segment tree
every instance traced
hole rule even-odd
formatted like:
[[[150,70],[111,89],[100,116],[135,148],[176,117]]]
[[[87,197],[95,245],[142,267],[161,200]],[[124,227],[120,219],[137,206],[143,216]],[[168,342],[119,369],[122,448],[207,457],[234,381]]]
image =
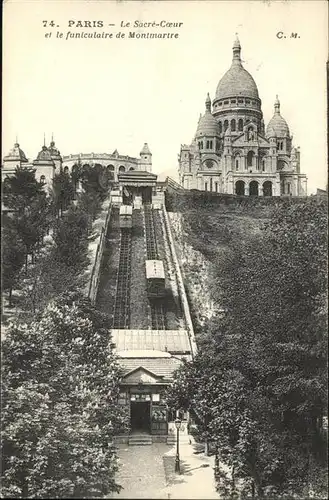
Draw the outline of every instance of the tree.
[[[7,177],[3,186],[4,203],[6,207],[21,213],[37,198],[44,193],[42,184],[37,181],[35,177],[35,169],[24,167],[16,167],[14,175]]]
[[[54,208],[57,215],[60,214],[61,218],[64,211],[67,210],[75,195],[75,189],[69,174],[63,171],[61,171],[54,175],[53,182],[52,195]]]
[[[81,178],[82,186],[85,192],[95,194],[97,193],[100,197],[103,202],[108,194],[109,189],[111,185],[110,172],[103,166],[99,164],[94,165],[96,166],[87,165],[83,165],[81,171]]]
[[[88,261],[87,250],[88,252],[88,217],[82,210],[77,207],[71,207],[66,215],[63,219],[58,220],[55,226],[53,238],[54,240],[54,259],[61,264],[70,267],[78,272],[82,270]]]
[[[232,237],[225,257],[214,261],[215,274],[213,288],[215,302],[224,313],[213,318],[199,345],[199,355],[190,367],[184,367],[177,377],[171,390],[184,404],[188,403],[199,412],[205,407],[207,416],[206,428],[208,436],[217,443],[223,461],[235,470],[235,474],[244,479],[244,485],[250,485],[249,494],[262,498],[267,495],[299,495],[299,499],[307,497],[310,486],[318,488],[320,496],[325,489],[325,482],[320,480],[326,467],[326,440],[322,428],[322,420],[327,408],[326,316],[327,212],[325,203],[307,199],[303,204],[285,203],[275,209],[270,220],[260,233]]]
[[[126,416],[122,414],[118,405],[119,383],[121,373],[112,350],[107,318],[80,295],[67,294],[48,306],[40,318],[29,325],[16,323],[10,327],[3,343],[2,385],[2,439],[3,459],[2,480],[3,496],[11,498],[98,498],[119,489],[115,481],[117,460],[112,437],[127,424]]]
[[[12,291],[17,283],[19,272],[23,265],[25,258],[25,249],[17,231],[12,222],[11,218],[5,215],[2,218],[2,274],[3,291],[9,291],[9,304],[11,307]]]
[[[21,293],[20,306],[26,313],[26,317],[30,316],[32,317],[43,310],[49,302],[55,299],[66,291],[71,291],[82,290],[86,283],[86,277],[78,273],[75,267],[69,266],[57,259],[54,245],[48,244],[33,266],[29,267],[27,271],[22,271],[19,282],[19,289]]]

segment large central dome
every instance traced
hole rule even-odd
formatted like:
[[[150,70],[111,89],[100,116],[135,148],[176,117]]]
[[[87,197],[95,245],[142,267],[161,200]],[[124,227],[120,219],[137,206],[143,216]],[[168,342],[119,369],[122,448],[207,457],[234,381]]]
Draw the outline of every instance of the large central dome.
[[[252,76],[243,68],[240,55],[241,53],[241,48],[239,40],[237,38],[233,46],[233,60],[230,69],[224,74],[217,87],[215,99],[224,99],[224,98],[240,96],[254,98],[259,98],[258,90],[255,82]]]

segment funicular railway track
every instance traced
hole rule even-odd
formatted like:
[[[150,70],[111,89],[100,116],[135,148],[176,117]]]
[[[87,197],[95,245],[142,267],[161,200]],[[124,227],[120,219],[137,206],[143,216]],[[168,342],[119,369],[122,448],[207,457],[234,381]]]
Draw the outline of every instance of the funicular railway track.
[[[130,230],[121,230],[119,264],[117,276],[116,292],[114,309],[113,320],[113,328],[122,329],[126,329],[130,327],[130,293],[131,271],[131,251],[132,239]]]
[[[152,205],[145,203],[143,207],[145,228],[146,247],[147,259],[150,260],[159,260],[156,237],[154,222],[153,212]],[[156,299],[151,301],[150,300],[151,314],[151,321],[152,329],[157,330],[166,330],[165,314],[165,310],[164,305],[161,299]]]

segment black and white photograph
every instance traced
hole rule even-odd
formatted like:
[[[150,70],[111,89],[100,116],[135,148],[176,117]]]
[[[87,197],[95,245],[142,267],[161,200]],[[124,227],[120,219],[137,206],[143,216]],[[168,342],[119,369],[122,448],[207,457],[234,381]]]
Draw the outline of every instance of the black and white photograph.
[[[3,2],[3,38],[1,196],[1,497],[17,499],[113,499],[324,500],[328,498],[328,108],[329,61],[328,36],[328,2],[324,0],[8,0]]]

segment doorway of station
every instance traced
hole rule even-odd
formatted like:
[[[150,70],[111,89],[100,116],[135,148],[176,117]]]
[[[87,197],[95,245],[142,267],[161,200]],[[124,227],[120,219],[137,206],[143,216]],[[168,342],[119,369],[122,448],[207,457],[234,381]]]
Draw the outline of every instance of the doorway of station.
[[[131,432],[139,432],[150,433],[151,422],[150,419],[150,402],[131,402]]]

